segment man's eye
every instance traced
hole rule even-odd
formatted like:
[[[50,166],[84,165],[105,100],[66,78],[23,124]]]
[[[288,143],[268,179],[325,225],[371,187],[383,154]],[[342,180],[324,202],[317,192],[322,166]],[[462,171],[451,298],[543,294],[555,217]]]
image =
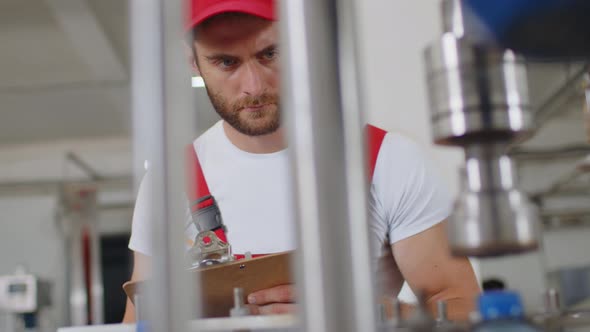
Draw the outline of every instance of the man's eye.
[[[268,60],[270,60],[274,59],[277,55],[277,50],[269,50],[263,53],[263,57]]]
[[[236,60],[232,59],[221,59],[219,64],[223,67],[230,67],[236,64]]]

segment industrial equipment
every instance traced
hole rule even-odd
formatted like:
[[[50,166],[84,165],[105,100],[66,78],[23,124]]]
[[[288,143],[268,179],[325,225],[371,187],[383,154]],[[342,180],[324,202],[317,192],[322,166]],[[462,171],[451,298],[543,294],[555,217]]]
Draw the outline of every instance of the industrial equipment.
[[[33,331],[39,327],[39,321],[44,309],[51,305],[51,284],[47,281],[27,272],[23,267],[17,267],[15,274],[0,276],[0,312],[7,314],[3,326],[1,326],[3,331]]]
[[[453,252],[470,256],[491,256],[532,250],[537,247],[538,221],[537,212],[528,199],[517,187],[517,175],[511,159],[506,153],[509,145],[534,129],[535,122],[529,98],[526,71],[526,58],[556,59],[562,61],[590,54],[589,44],[580,42],[589,38],[590,31],[579,18],[580,12],[590,12],[589,3],[582,1],[476,1],[443,0],[442,5],[444,32],[440,40],[428,48],[425,53],[431,108],[431,122],[435,143],[462,147],[465,151],[465,181],[461,195],[457,200],[451,220],[449,235]],[[544,38],[537,38],[540,33]]]
[[[526,63],[532,60],[555,61],[588,61],[590,57],[590,30],[585,19],[590,13],[590,4],[586,1],[519,0],[515,1],[442,0],[443,32],[441,38],[426,49],[425,55],[433,137],[436,144],[459,146],[465,150],[465,163],[462,188],[450,218],[449,237],[452,252],[456,255],[487,257],[513,254],[537,249],[540,224],[538,210],[517,186],[518,179],[512,159],[508,154],[510,144],[531,134],[537,124],[528,94]],[[543,329],[566,328],[573,326],[572,320],[577,314],[578,326],[587,315],[584,311],[566,314],[550,306],[545,306],[544,320],[537,321]]]

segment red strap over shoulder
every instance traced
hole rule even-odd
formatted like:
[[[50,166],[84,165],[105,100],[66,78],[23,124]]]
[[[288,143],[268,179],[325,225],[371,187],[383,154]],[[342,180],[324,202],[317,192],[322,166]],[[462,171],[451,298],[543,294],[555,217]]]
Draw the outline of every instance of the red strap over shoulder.
[[[191,206],[191,210],[194,212],[199,209],[209,206],[213,204],[213,199],[208,199],[198,203],[199,204],[193,204],[200,199],[211,195],[200,164],[193,145],[191,144],[186,147],[186,159],[185,163],[186,167],[186,190]]]
[[[193,145],[191,144],[186,147],[185,153],[186,191],[188,197],[191,210],[191,213],[195,213],[199,210],[209,207],[215,204],[214,198],[211,195],[203,172],[195,150]],[[219,228],[214,230],[215,233],[220,240],[227,242],[227,237],[223,228]]]
[[[368,148],[367,147],[368,155],[368,161],[369,179],[372,179],[374,172],[379,152],[383,141],[387,133],[387,131],[369,124],[366,127],[366,132]]]

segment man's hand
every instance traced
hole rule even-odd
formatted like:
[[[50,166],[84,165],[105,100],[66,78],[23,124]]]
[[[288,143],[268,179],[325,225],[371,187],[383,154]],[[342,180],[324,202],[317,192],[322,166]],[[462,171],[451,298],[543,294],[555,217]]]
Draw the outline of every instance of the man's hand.
[[[148,279],[151,274],[152,260],[150,256],[145,255],[138,252],[134,252],[134,256],[133,271],[132,276],[130,281],[138,281]],[[135,312],[135,308],[133,304],[129,298],[128,298],[122,323],[127,324],[136,322]]]
[[[251,310],[252,314],[259,315],[294,313],[296,309],[295,298],[295,287],[291,284],[283,285],[255,292],[248,295],[247,300]]]

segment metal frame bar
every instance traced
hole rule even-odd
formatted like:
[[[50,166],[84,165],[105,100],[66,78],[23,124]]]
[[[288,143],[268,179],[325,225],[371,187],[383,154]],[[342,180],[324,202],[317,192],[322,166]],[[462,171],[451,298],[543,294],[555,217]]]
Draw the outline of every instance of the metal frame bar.
[[[355,32],[352,21],[344,21],[353,17],[352,2],[323,0],[290,0],[281,2],[281,26],[283,108],[287,118],[292,166],[294,177],[299,240],[297,265],[300,309],[302,316],[302,329],[306,331],[374,331],[376,322],[370,282],[369,253],[365,188],[364,167],[362,155],[362,124],[358,113],[360,108],[356,84],[356,57],[354,51]],[[352,25],[347,31],[346,25]]]
[[[532,195],[535,197],[542,196],[550,196],[560,192],[564,188],[571,183],[581,175],[585,173],[585,172],[579,169],[575,168],[559,177],[546,189],[540,193]]]
[[[524,143],[533,138],[538,132],[542,130],[543,126],[557,115],[570,103],[577,98],[583,98],[584,93],[582,90],[586,74],[589,70],[590,64],[583,64],[567,77],[565,82],[539,105],[533,115],[535,124],[533,129],[529,132],[521,136],[509,145],[507,150],[509,154],[514,150],[518,149]]]
[[[537,131],[548,121],[561,111],[563,105],[567,105],[572,100],[578,97],[582,97],[584,93],[582,90],[590,65],[584,64],[567,77],[567,78],[565,83],[560,87],[540,105],[534,115]]]
[[[101,179],[105,178],[97,171],[80,157],[75,153],[70,151],[66,153],[65,159],[70,162],[76,166],[81,170],[88,175],[89,178],[95,181],[103,180]]]
[[[60,212],[56,214],[56,220],[65,241],[66,273],[66,296],[68,304],[66,313],[68,322],[74,326],[91,324],[96,325],[104,323],[104,290],[100,262],[101,250],[97,228],[97,198],[95,188],[91,187],[72,186],[68,189],[65,185],[60,196]],[[83,249],[84,230],[89,235],[90,253],[89,262],[91,284],[86,284]],[[79,196],[81,191],[92,191],[84,197]]]
[[[369,193],[366,150],[367,142],[364,129],[366,121],[365,115],[361,110],[367,109],[361,87],[363,86],[360,71],[360,55],[358,51],[358,33],[356,15],[358,9],[355,5],[359,2],[352,0],[339,0],[337,4],[338,38],[338,57],[343,123],[344,145],[345,149],[346,189],[348,197],[348,207],[350,231],[350,261],[353,277],[353,297],[359,303],[354,310],[358,313],[356,330],[371,331],[376,329],[377,312],[372,274],[376,269],[371,263],[368,205],[367,200]]]
[[[52,195],[58,193],[61,188],[66,184],[75,184],[85,186],[96,186],[99,191],[121,190],[130,188],[132,182],[130,177],[126,176],[122,176],[120,177],[108,177],[99,181],[79,180],[40,180],[22,181],[0,182],[0,197],[5,196],[30,195],[33,194],[43,194]]]
[[[184,193],[184,146],[192,140],[196,123],[190,98],[190,76],[185,64],[182,46],[182,12],[181,0],[132,0],[130,13],[132,17],[132,81],[134,136],[134,148],[144,145],[149,146],[150,174],[152,181],[151,203],[152,245],[152,283],[146,291],[149,323],[151,331],[186,331],[189,318],[194,314],[192,298],[185,294],[194,294],[194,299],[199,299],[198,292],[192,290],[194,283],[188,283],[189,276],[185,272],[183,243],[177,239],[182,239],[186,205]]]
[[[70,272],[66,274],[66,294],[67,308],[66,312],[67,318],[67,324],[73,326],[87,325],[88,321],[87,308],[89,304],[89,300],[87,295],[83,276],[82,257],[82,241],[81,232],[83,225],[76,220],[71,220],[75,216],[69,215],[62,218],[68,218],[69,230],[65,237],[65,246],[64,246],[66,261],[66,270]]]
[[[90,301],[92,317],[92,325],[99,325],[104,324],[104,284],[101,261],[102,251],[100,240],[100,235],[98,229],[97,206],[95,205],[89,216],[91,218],[86,225],[89,233],[90,243],[91,284],[88,285],[91,296]]]
[[[563,159],[578,159],[590,154],[590,146],[579,144],[569,145],[556,148],[551,148],[547,149],[543,148],[535,149],[528,149],[520,148],[512,150],[509,154],[509,156],[521,163],[526,162],[532,162],[541,161],[545,162],[548,160],[559,162],[563,162]]]

